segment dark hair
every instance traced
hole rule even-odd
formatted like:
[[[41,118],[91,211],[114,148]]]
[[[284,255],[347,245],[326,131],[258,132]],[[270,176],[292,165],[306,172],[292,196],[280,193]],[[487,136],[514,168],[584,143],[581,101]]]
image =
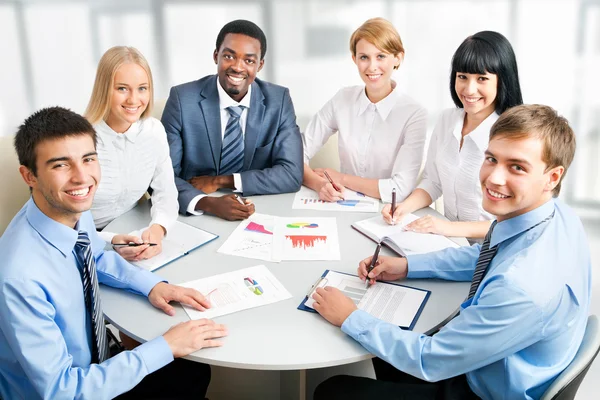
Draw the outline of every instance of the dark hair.
[[[38,144],[46,140],[58,139],[69,136],[86,135],[91,136],[94,142],[94,147],[96,144],[96,134],[94,129],[90,123],[83,117],[73,111],[60,107],[50,107],[39,110],[26,119],[23,124],[19,127],[14,140],[14,145],[20,164],[28,168],[35,175],[37,174],[36,161],[36,148]]]
[[[227,34],[242,34],[258,40],[260,43],[261,49],[260,60],[264,59],[267,49],[266,37],[263,31],[253,22],[246,20],[234,20],[223,26],[218,35],[216,41],[216,51],[218,52]]]
[[[492,31],[482,31],[465,39],[456,51],[452,59],[452,69],[450,77],[450,88],[452,99],[457,107],[464,108],[455,90],[456,73],[461,72],[473,74],[480,74],[491,73],[497,75],[498,82],[495,111],[501,115],[506,109],[523,103],[518,74],[516,58],[512,47],[508,40],[500,33]]]

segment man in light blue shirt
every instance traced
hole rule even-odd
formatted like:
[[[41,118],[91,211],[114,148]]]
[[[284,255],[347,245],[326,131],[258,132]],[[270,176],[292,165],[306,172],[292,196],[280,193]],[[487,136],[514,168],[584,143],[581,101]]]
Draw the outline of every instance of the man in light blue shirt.
[[[334,395],[352,399],[376,395],[380,398],[414,399],[539,399],[552,382],[572,361],[583,338],[588,314],[591,291],[591,266],[588,245],[581,223],[573,211],[558,199],[561,181],[575,154],[575,137],[566,120],[548,106],[526,105],[512,108],[503,114],[491,129],[489,146],[480,173],[484,209],[497,217],[484,244],[403,258],[381,257],[377,266],[367,275],[368,258],[361,262],[358,271],[362,279],[391,280],[406,278],[437,278],[472,282],[470,297],[460,306],[460,314],[432,337],[404,330],[357,310],[353,302],[333,288],[319,289],[315,295],[315,309],[330,322],[338,326],[380,359],[373,360],[379,380],[350,377],[335,377],[321,384],[316,390],[315,400]]]
[[[86,306],[85,297],[89,291],[82,282],[83,267],[74,249],[83,231],[89,238],[93,260],[98,282],[147,296],[151,304],[171,315],[175,312],[169,301],[181,301],[203,310],[210,305],[200,293],[164,283],[158,276],[130,265],[114,252],[104,252],[105,242],[98,237],[89,209],[100,178],[100,171],[95,146],[95,133],[91,125],[82,117],[66,109],[54,107],[38,111],[26,120],[16,135],[15,146],[21,165],[19,170],[24,180],[30,187],[32,196],[11,222],[0,240],[0,252],[2,259],[0,266],[0,397],[4,399],[70,399],[77,398],[110,399],[129,391],[123,398],[151,398],[155,395],[172,398],[188,398],[193,395],[203,398],[210,379],[210,367],[192,362],[184,368],[172,359],[184,356],[201,348],[219,345],[214,339],[226,335],[225,327],[206,320],[192,321],[174,326],[162,336],[99,363],[94,362],[98,353],[92,325],[97,319]],[[186,379],[179,381],[180,374],[191,375],[195,380]],[[177,392],[183,387],[188,393]]]

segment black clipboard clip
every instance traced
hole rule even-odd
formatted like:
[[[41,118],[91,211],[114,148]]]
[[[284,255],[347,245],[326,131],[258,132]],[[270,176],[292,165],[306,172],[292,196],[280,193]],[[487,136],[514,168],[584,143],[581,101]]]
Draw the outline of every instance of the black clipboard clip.
[[[328,279],[324,276],[322,276],[311,286],[306,294],[306,298],[310,298],[318,287],[324,287],[328,284]]]

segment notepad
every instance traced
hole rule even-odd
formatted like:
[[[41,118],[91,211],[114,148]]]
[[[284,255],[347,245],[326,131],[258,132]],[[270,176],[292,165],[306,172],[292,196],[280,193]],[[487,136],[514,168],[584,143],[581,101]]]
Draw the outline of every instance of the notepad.
[[[359,221],[353,224],[352,227],[369,238],[376,242],[380,242],[385,245],[398,254],[404,256],[415,254],[420,254],[442,250],[448,248],[457,248],[461,246],[446,237],[441,235],[426,233],[419,233],[408,231],[404,231],[404,226],[420,218],[413,214],[407,214],[399,224],[393,225],[388,224],[379,216]]]
[[[214,234],[179,221],[175,221],[170,228],[162,243],[162,252],[150,259],[131,262],[135,265],[146,270],[153,271],[170,263],[196,249],[219,237]],[[146,228],[140,229],[129,234],[141,237],[141,234]]]
[[[391,323],[405,329],[412,330],[426,303],[431,293],[430,291],[389,282],[378,281],[367,288],[365,282],[361,281],[358,276],[340,272],[326,270],[321,277],[309,291],[303,302],[298,306],[298,310],[316,312],[312,307],[314,303],[312,296],[317,287],[336,287],[344,294],[354,301],[358,308],[381,320]]]

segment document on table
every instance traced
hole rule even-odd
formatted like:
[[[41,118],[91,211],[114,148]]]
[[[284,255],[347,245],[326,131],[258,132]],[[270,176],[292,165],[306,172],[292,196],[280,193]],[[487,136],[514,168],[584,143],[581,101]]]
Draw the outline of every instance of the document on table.
[[[135,265],[146,270],[153,271],[177,259],[186,255],[191,251],[217,238],[219,236],[209,232],[179,221],[175,221],[170,228],[162,242],[162,252],[150,259],[131,262]],[[142,232],[148,228],[145,227],[139,230],[131,232],[130,235],[141,237]]]
[[[340,260],[340,250],[336,219],[331,217],[326,218],[308,217],[275,217],[274,231],[273,236],[273,258],[279,260]]]
[[[365,282],[361,281],[358,276],[334,271],[326,270],[322,277],[309,292],[305,300],[297,309],[308,311],[315,311],[312,307],[314,302],[312,295],[317,287],[324,287],[328,286],[337,288],[354,301],[358,308],[380,319],[409,330],[413,328],[430,295],[430,291],[388,282],[379,281],[367,288]]]
[[[217,251],[220,253],[249,258],[278,262],[280,261],[273,258],[272,252],[273,242],[273,234],[275,217],[270,215],[255,213],[247,219],[241,222]]]
[[[302,186],[295,196],[292,209],[307,209],[325,211],[361,212],[366,212],[375,213],[379,212],[380,201],[379,200],[349,189],[344,189],[344,199],[336,202],[327,202],[319,199],[318,193],[304,186]]]
[[[189,306],[184,305],[184,309],[191,319],[213,318],[247,309],[265,305],[288,299],[292,296],[269,270],[263,265],[256,266],[180,284],[178,286],[193,288],[201,292],[211,303],[212,307],[203,312],[196,310]]]

